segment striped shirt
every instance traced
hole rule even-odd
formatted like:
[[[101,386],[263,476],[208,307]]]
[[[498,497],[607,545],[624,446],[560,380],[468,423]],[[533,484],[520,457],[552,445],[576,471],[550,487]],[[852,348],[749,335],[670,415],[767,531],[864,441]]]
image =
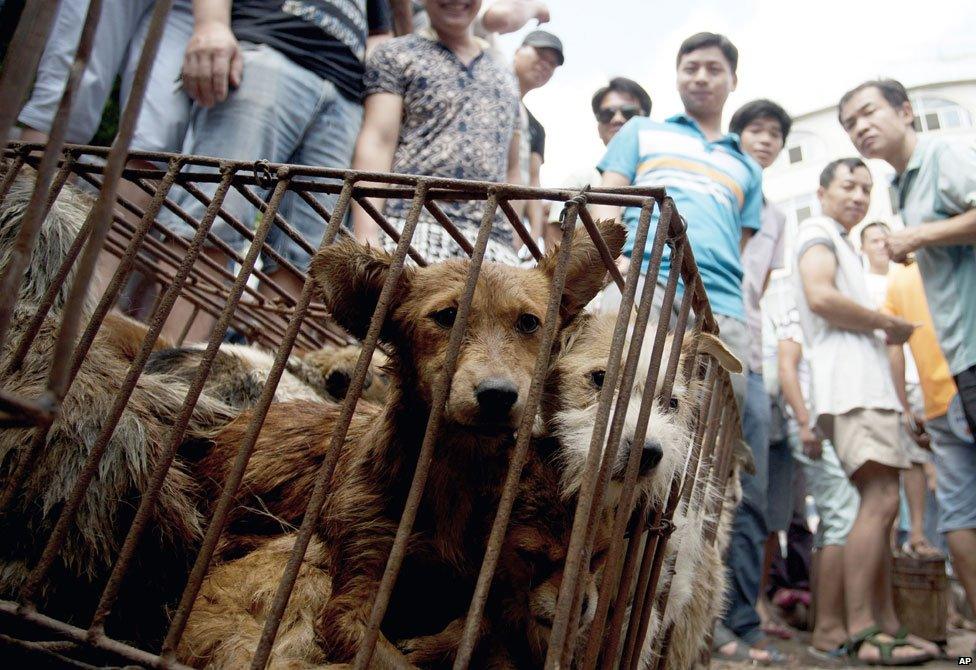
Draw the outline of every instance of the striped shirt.
[[[635,186],[665,187],[687,224],[688,237],[714,313],[745,320],[742,287],[743,274],[739,248],[742,228],[759,229],[762,204],[762,179],[760,166],[740,149],[738,134],[728,134],[714,141],[708,141],[695,120],[684,114],[679,114],[662,123],[643,117],[632,118],[614,137],[598,167],[601,172],[609,171],[623,175]],[[624,212],[624,222],[630,229],[624,253],[631,256],[640,209],[627,207]],[[666,282],[670,267],[670,249],[665,247],[658,281]],[[650,259],[652,231],[643,258],[643,272],[647,271]],[[656,226],[658,214],[655,210],[651,231]]]

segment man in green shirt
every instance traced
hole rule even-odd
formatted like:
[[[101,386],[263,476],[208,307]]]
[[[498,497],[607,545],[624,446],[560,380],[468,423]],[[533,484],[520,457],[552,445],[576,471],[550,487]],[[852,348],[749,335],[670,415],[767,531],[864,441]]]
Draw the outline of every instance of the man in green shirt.
[[[919,135],[914,128],[914,114],[905,88],[895,80],[867,81],[843,95],[839,104],[839,120],[862,157],[886,160],[897,172],[893,185],[905,229],[891,233],[888,244],[892,259],[900,262],[914,254],[919,266],[938,338],[959,391],[955,404],[957,412],[964,415],[971,431],[976,434],[976,137],[969,135]]]

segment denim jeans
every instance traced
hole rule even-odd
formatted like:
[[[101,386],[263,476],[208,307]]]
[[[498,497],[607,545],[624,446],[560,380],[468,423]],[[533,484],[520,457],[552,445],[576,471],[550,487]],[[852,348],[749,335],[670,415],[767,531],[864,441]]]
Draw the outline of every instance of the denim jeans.
[[[117,76],[121,75],[121,96],[124,105],[128,98],[155,4],[154,0],[107,0],[102,3],[93,49],[73,100],[66,138],[68,142],[88,144],[94,136]],[[179,151],[185,135],[190,111],[190,99],[177,85],[186,46],[193,29],[193,18],[190,0],[175,0],[166,21],[166,25],[152,69],[131,146],[135,150],[158,151]],[[72,65],[89,4],[88,0],[63,0],[59,6],[53,27],[40,61],[31,97],[19,114],[19,123],[49,134]]]
[[[743,436],[752,451],[756,467],[756,475],[742,474],[743,499],[734,517],[731,540],[726,562],[729,583],[728,598],[729,603],[723,621],[726,627],[747,644],[753,644],[762,638],[759,616],[755,608],[759,593],[763,561],[763,549],[768,534],[765,511],[767,504],[770,415],[769,399],[760,374],[750,371],[748,375],[742,416]]]
[[[362,118],[362,105],[344,98],[333,83],[296,64],[270,46],[242,43],[244,66],[242,84],[223,102],[209,109],[194,106],[184,152],[237,160],[266,159],[273,163],[289,163],[345,169],[349,165]],[[277,212],[316,249],[320,244],[327,223],[298,195],[288,192]],[[267,244],[300,270],[306,269],[310,259],[308,254],[276,227],[272,227]],[[242,223],[253,227],[257,211],[241,194],[231,188],[222,207]],[[211,231],[238,252],[246,248],[246,239],[218,217]],[[180,189],[174,187],[177,203],[199,221],[206,209],[198,200]],[[194,234],[194,229],[166,210],[159,218],[169,229],[188,237]],[[315,198],[330,212],[336,195],[314,194]],[[199,184],[200,189],[210,197],[215,191],[216,184]],[[272,259],[264,258],[264,271],[271,272],[278,268]]]

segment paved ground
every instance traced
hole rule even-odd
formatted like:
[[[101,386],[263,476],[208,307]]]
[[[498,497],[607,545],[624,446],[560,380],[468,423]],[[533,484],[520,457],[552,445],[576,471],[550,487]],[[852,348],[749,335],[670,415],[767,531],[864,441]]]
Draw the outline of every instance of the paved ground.
[[[934,670],[946,670],[960,667],[960,657],[971,657],[976,639],[976,633],[966,630],[950,629],[949,634],[948,659],[931,662],[921,667]],[[795,640],[776,643],[780,650],[793,656],[794,660],[790,666],[795,669],[834,667],[852,667],[850,666],[832,666],[815,663],[804,651],[808,642],[809,634],[801,632]],[[714,662],[711,667],[720,670],[737,670],[756,667],[746,663],[722,663]],[[976,661],[972,661],[970,667],[976,667]]]

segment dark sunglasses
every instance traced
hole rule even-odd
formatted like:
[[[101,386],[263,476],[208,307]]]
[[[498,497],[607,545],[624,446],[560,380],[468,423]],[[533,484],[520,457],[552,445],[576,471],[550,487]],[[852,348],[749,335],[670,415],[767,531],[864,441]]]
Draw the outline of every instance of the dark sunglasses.
[[[601,123],[610,123],[618,111],[625,120],[629,120],[635,116],[640,115],[642,110],[638,106],[629,104],[615,107],[611,107],[600,109],[595,115],[597,120]]]

